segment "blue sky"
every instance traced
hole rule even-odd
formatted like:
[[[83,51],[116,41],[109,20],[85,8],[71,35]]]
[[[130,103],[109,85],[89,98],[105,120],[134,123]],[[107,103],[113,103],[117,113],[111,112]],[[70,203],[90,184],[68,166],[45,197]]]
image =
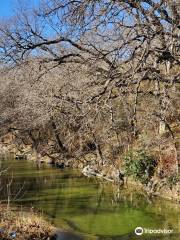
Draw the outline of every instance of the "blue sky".
[[[12,16],[14,13],[14,9],[18,6],[18,2],[20,2],[24,5],[25,4],[31,5],[32,6],[38,3],[40,1],[38,0],[0,0],[0,18],[4,18]]]
[[[15,3],[15,1],[11,0],[0,0],[0,14],[1,18],[3,17],[7,17],[12,15],[13,13],[13,6]]]

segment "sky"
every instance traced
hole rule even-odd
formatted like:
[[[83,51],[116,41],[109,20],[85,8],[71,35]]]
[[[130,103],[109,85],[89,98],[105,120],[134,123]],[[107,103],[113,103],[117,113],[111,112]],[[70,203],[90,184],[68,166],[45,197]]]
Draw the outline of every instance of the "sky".
[[[11,16],[15,13],[14,9],[18,6],[18,2],[22,2],[20,3],[25,4],[27,3],[32,6],[38,3],[40,1],[38,0],[27,0],[29,1],[25,0],[0,0],[0,18],[6,18]]]
[[[11,0],[0,0],[0,14],[1,18],[3,17],[7,17],[13,15],[13,5],[15,5],[15,1]]]

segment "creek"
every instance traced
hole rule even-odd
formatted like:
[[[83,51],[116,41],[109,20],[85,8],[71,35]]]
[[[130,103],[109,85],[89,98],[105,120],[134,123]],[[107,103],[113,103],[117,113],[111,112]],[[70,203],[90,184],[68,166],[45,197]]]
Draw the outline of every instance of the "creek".
[[[58,169],[51,166],[43,164],[39,166],[33,162],[22,160],[16,160],[10,157],[0,161],[1,165],[1,169],[7,169],[6,173],[2,174],[1,179],[1,186],[2,186],[0,198],[6,202],[7,196],[7,184],[12,180],[9,190],[11,204],[26,209],[35,209],[41,211],[50,222],[60,229],[76,234],[86,240],[125,240],[148,239],[153,240],[160,239],[167,240],[171,239],[176,240],[180,239],[180,209],[178,203],[171,202],[160,198],[149,199],[145,194],[136,190],[124,188],[112,184],[95,178],[86,178],[79,170],[65,169]],[[145,234],[138,236],[134,233],[135,227],[140,227],[150,229],[172,229],[174,234]]]

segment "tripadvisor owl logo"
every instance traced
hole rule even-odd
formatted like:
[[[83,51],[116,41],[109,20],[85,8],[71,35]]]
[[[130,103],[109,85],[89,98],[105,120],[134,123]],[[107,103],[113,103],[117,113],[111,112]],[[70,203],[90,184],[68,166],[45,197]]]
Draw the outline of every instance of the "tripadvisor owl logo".
[[[135,230],[135,234],[141,236],[139,235],[146,234],[171,234],[173,233],[173,229],[153,229],[138,227],[136,227]]]
[[[136,235],[142,235],[143,233],[143,228],[141,227],[136,227],[135,232]]]

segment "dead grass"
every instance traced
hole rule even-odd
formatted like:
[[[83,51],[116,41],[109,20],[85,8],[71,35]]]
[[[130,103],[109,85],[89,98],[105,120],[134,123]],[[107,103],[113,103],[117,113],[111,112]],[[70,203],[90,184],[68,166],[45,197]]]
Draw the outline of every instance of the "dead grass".
[[[3,240],[11,240],[14,238],[11,236],[14,232],[15,236],[14,239],[21,240],[48,240],[55,230],[55,229],[51,224],[44,220],[43,216],[42,216],[38,213],[31,212],[27,212],[19,211],[11,209],[7,209],[0,205],[0,239]]]

